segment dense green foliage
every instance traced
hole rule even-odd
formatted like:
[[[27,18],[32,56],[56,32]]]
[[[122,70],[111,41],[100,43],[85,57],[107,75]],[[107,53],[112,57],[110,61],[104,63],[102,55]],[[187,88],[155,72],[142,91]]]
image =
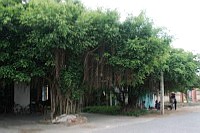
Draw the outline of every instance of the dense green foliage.
[[[83,112],[92,113],[106,114],[109,115],[119,115],[132,116],[136,116],[136,117],[150,113],[147,111],[149,110],[143,109],[134,109],[126,111],[122,111],[122,108],[118,106],[87,106],[89,107],[85,107],[83,110]],[[150,112],[151,114],[151,111]]]
[[[87,10],[80,2],[76,2],[69,0],[63,4],[55,0],[32,0],[26,4],[21,4],[21,2],[12,0],[0,0],[0,79],[4,80],[29,82],[34,78],[41,78],[45,80],[52,90],[53,108],[55,112],[67,112],[66,108],[73,105],[76,106],[81,97],[85,97],[85,101],[94,99],[93,92],[97,89],[106,90],[100,92],[114,92],[117,87],[118,90],[116,95],[122,101],[122,105],[125,105],[125,95],[128,94],[131,99],[129,104],[135,104],[140,95],[144,94],[144,89],[155,88],[159,83],[160,71],[164,71],[167,89],[180,90],[198,85],[199,77],[197,73],[200,65],[198,56],[181,50],[170,48],[172,37],[166,33],[163,29],[155,27],[152,21],[142,12],[137,17],[130,16],[123,22],[119,22],[119,15],[116,11],[104,10]],[[90,102],[85,103],[90,105]]]
[[[160,29],[153,27],[153,23],[147,18],[143,12],[137,17],[131,17],[127,18],[123,24],[121,24],[120,31],[121,40],[119,40],[118,47],[117,47],[115,52],[109,59],[109,63],[115,67],[117,68],[121,68],[125,70],[130,70],[129,76],[132,77],[131,82],[132,85],[144,82],[144,78],[154,71],[156,68],[162,66],[165,61],[165,54],[167,54],[169,48],[169,44],[171,40],[170,36],[159,36],[160,34],[164,34],[164,32]]]
[[[193,87],[199,87],[198,83],[199,77],[198,75],[199,71],[199,58],[198,56],[193,54],[190,52],[186,52],[182,49],[171,49],[169,58],[168,59],[166,64],[167,64],[165,75],[165,80],[167,89],[172,90],[179,91],[183,91],[187,89],[191,89]]]
[[[25,10],[21,4],[17,4],[14,2],[10,0],[11,1],[0,1],[0,10],[1,8],[0,15],[0,47],[1,51],[0,56],[0,65],[1,63],[0,72],[0,78],[9,78],[14,80],[25,81],[30,81],[30,75],[32,70],[34,72],[35,67],[33,66],[35,65],[26,54],[29,51],[25,50],[27,49],[25,41],[25,35],[26,31],[24,27],[22,26],[21,25],[19,21],[21,13]]]
[[[121,107],[117,106],[87,106],[89,107],[85,107],[83,110],[83,112],[94,113],[106,114],[113,115],[119,115],[121,112]]]

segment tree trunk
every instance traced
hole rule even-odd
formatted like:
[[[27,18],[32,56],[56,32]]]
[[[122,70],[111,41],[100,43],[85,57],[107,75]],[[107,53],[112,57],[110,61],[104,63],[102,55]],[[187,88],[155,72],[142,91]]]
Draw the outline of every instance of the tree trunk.
[[[55,66],[53,74],[52,73],[50,77],[54,77],[53,78],[49,78],[49,82],[51,91],[51,118],[52,120],[55,116],[64,114],[75,113],[77,112],[76,104],[76,100],[73,100],[69,98],[71,97],[70,93],[66,96],[67,95],[62,95],[60,88],[60,77],[61,71],[64,67],[65,69],[66,55],[66,51],[65,51],[62,49],[57,48],[53,50],[55,51],[54,52],[55,58],[54,60]]]
[[[52,87],[50,92],[51,94],[51,120],[53,120],[55,112],[55,96],[54,89]]]
[[[134,94],[134,91],[137,91],[132,88],[129,88],[128,91],[128,105],[131,107],[137,107],[138,96]]]

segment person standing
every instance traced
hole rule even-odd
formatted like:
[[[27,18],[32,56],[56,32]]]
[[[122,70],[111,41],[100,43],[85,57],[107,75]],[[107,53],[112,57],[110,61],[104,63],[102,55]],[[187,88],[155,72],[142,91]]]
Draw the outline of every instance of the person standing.
[[[158,109],[158,101],[156,99],[155,104],[155,109]]]
[[[174,107],[176,111],[177,102],[175,97],[174,102]]]

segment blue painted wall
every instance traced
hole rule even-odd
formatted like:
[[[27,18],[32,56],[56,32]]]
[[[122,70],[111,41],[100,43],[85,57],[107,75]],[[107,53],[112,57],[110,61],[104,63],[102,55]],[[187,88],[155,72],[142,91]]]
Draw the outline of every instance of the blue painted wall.
[[[147,94],[141,98],[141,102],[144,101],[145,101],[145,106],[144,104],[145,108],[149,108],[149,105],[151,107],[155,107],[155,99],[154,94],[148,93],[150,94]]]

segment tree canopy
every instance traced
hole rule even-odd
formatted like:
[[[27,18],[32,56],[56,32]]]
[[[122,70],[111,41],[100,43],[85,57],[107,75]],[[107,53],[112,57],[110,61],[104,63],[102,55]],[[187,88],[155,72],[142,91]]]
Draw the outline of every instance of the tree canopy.
[[[166,88],[170,90],[181,91],[183,91],[187,89],[191,89],[193,87],[199,87],[197,84],[199,77],[198,75],[199,71],[199,56],[197,55],[192,54],[194,53],[184,51],[183,49],[171,49],[170,51],[170,55],[167,61],[167,65],[165,73]]]

